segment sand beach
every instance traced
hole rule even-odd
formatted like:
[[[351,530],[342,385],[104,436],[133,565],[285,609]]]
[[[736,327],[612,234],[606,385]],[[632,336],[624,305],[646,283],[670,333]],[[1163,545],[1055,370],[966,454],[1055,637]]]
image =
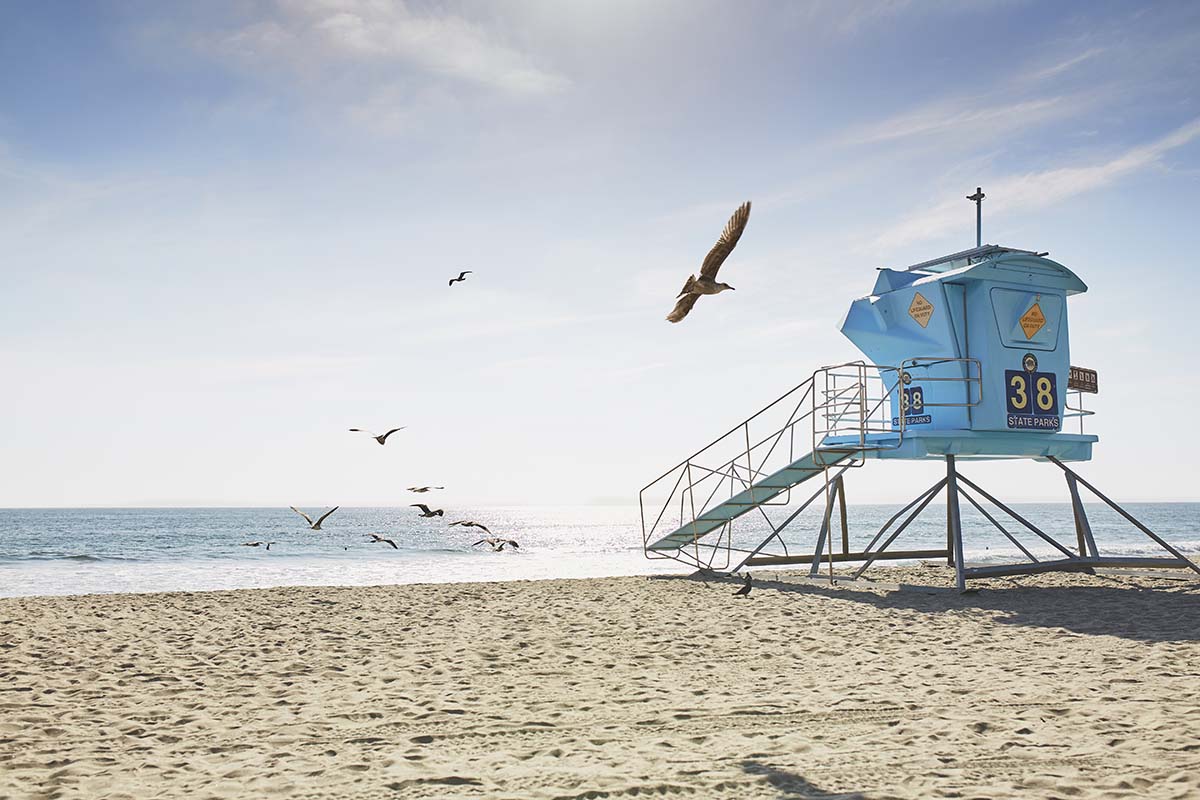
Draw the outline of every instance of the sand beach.
[[[654,577],[344,588],[303,587],[217,592],[0,599],[0,798],[459,798],[805,798],[1200,797],[1200,592],[1196,584],[1147,578],[1050,575],[989,582],[975,595],[851,591],[806,585],[763,573],[749,599],[733,598],[733,583]],[[888,575],[928,582],[932,569],[888,571]]]

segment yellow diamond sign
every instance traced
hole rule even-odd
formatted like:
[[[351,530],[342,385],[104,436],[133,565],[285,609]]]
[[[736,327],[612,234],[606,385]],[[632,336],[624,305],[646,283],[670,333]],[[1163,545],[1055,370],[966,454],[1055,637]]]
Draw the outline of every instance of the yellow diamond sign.
[[[924,297],[919,292],[915,294],[908,310],[909,315],[923,328],[927,327],[935,307]]]
[[[1025,314],[1019,320],[1020,325],[1025,334],[1027,339],[1031,339],[1046,325],[1046,319],[1039,303],[1035,302]]]

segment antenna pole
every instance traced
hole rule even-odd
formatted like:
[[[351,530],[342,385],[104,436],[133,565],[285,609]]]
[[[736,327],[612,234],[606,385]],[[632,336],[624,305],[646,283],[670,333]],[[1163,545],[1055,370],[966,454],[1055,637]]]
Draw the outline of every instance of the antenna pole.
[[[975,194],[965,197],[975,203],[977,208],[977,247],[982,246],[981,231],[981,210],[982,202],[986,195],[982,191],[981,187],[977,187]]]

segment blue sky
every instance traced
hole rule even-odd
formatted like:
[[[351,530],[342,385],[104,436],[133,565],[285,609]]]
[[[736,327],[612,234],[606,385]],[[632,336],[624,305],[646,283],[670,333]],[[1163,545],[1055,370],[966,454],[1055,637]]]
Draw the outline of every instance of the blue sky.
[[[407,502],[398,488],[420,481],[451,485],[450,502],[563,503],[634,499],[641,484],[822,366],[857,356],[836,327],[850,300],[869,291],[876,266],[908,264],[973,245],[973,211],[962,195],[985,187],[984,240],[1051,252],[1092,287],[1071,302],[1073,362],[1100,369],[1096,460],[1083,472],[1125,499],[1194,499],[1195,426],[1165,427],[1200,391],[1191,292],[1200,192],[1200,8],[1193,3],[873,2],[606,2],[408,3],[361,0],[235,0],[183,6],[153,2],[0,4],[0,367],[7,378],[0,411],[10,422],[0,469],[0,505],[363,504]],[[682,280],[696,268],[735,206],[755,202],[747,232],[721,275],[739,291],[703,301],[682,325],[662,321]],[[856,474],[852,500],[897,500],[923,485],[937,465],[886,466]],[[1017,498],[1059,497],[1036,470],[990,464],[974,470]],[[344,429],[410,427],[382,449]],[[477,273],[450,291],[444,281],[463,268]]]

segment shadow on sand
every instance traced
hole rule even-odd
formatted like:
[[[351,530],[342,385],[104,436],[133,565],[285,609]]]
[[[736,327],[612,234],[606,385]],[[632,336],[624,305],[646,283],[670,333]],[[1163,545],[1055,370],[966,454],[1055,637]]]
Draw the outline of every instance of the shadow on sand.
[[[1124,579],[1105,576],[1093,576],[1098,585],[1061,587],[1027,586],[1012,582],[1004,588],[982,588],[976,593],[941,592],[934,594],[911,591],[878,592],[808,583],[789,582],[787,577],[760,573],[755,575],[755,590],[759,592],[774,591],[822,596],[866,604],[882,609],[906,609],[931,614],[974,608],[998,613],[996,621],[1000,624],[1062,629],[1085,635],[1106,635],[1144,642],[1200,641],[1200,584],[1191,580],[1174,586],[1151,588],[1139,587]],[[739,579],[707,576],[703,580],[715,590],[726,592],[742,583]],[[681,580],[701,580],[692,576],[676,576]]]
[[[819,800],[867,800],[866,795],[858,792],[840,793],[825,791],[815,786],[801,776],[754,761],[743,761],[742,768],[748,775],[765,776],[766,781],[779,793],[778,797],[782,800],[798,800],[802,799]]]

